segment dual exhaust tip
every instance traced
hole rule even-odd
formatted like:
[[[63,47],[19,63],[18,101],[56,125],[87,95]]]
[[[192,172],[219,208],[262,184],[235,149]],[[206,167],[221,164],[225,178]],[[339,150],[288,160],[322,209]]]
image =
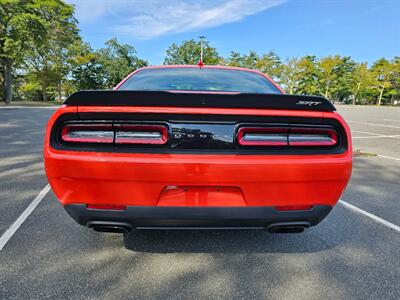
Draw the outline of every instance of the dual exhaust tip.
[[[266,228],[268,232],[273,233],[302,233],[305,229],[310,227],[310,223],[306,222],[297,222],[293,223],[280,223],[272,224],[270,225]]]
[[[129,233],[132,229],[131,225],[127,224],[127,223],[107,222],[96,221],[93,221],[86,224],[89,228],[93,228],[95,231],[99,232],[114,233],[118,233],[125,234]]]
[[[100,232],[116,233],[127,234],[132,230],[132,226],[126,223],[108,222],[94,221],[88,223],[87,226],[94,229],[95,231]],[[305,229],[310,227],[310,224],[307,222],[295,222],[293,223],[278,223],[272,224],[266,227],[266,230],[270,233],[302,233]],[[192,229],[196,229],[195,227]]]

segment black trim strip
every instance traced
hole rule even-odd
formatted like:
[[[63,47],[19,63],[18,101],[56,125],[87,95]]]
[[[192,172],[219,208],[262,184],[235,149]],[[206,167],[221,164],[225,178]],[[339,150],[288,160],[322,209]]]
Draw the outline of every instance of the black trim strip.
[[[69,215],[78,223],[82,225],[87,226],[95,222],[123,222],[133,227],[150,227],[154,226],[167,227],[173,226],[180,227],[205,226],[219,227],[228,226],[257,226],[266,227],[272,224],[286,222],[303,222],[308,223],[311,227],[322,221],[331,211],[332,207],[327,205],[316,205],[311,210],[297,211],[278,211],[273,207],[269,206],[245,207],[170,207],[148,206],[128,206],[126,210],[122,211],[87,209],[84,204],[71,204],[63,206]]]
[[[253,108],[276,109],[295,110],[318,111],[334,111],[336,110],[332,103],[324,97],[297,95],[275,94],[250,94],[246,93],[234,94],[188,93],[161,91],[152,91],[98,90],[80,91],[73,94],[63,103],[68,106],[146,106],[169,107],[196,107],[219,108]]]

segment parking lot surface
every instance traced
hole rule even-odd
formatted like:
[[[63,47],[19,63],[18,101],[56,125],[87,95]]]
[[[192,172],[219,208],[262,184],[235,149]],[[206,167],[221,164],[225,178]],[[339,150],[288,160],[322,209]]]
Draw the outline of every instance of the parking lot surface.
[[[5,236],[13,225],[15,230],[0,251],[0,299],[40,299],[44,298],[75,299],[125,299],[129,298],[148,299],[185,299],[190,298],[219,299],[400,299],[400,198],[400,108],[339,106],[338,110],[348,122],[352,130],[355,155],[353,174],[350,184],[342,196],[342,201],[322,223],[299,234],[272,234],[262,231],[233,230],[219,231],[139,231],[125,235],[97,233],[77,224],[66,214],[50,190],[43,198],[37,196],[47,184],[42,164],[42,147],[45,124],[55,108],[0,108],[0,236]],[[17,229],[14,225],[30,206],[31,212]],[[31,207],[34,200],[38,206]]]

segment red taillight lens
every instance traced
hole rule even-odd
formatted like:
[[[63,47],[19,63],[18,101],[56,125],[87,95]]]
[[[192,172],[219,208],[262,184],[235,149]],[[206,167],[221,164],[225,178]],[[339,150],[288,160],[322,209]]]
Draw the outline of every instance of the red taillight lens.
[[[291,206],[276,206],[275,209],[281,211],[297,211],[306,210],[310,210],[314,207],[311,205],[293,205]]]
[[[289,146],[333,146],[337,144],[338,138],[336,130],[328,128],[291,128],[288,136]]]
[[[120,205],[87,205],[85,206],[89,209],[106,210],[119,210],[121,211],[126,209],[127,207],[128,206]]]
[[[238,129],[238,141],[239,145],[246,146],[288,146],[288,139],[287,135],[290,128],[280,127],[243,127]]]
[[[118,144],[156,144],[160,145],[165,144],[168,140],[168,130],[166,126],[160,125],[132,125],[119,125],[116,130],[115,143]]]
[[[66,142],[94,143],[113,143],[114,138],[114,134],[112,124],[68,124],[63,127],[61,134],[62,140]]]

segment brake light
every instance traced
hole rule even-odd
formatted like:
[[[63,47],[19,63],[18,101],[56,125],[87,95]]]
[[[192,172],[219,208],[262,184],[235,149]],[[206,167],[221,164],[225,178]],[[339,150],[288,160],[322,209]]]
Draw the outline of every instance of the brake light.
[[[113,143],[114,138],[114,134],[112,124],[68,124],[63,127],[61,134],[62,140],[68,142],[93,143]]]
[[[291,128],[288,136],[289,146],[334,146],[337,142],[338,139],[336,130],[329,128]]]
[[[239,145],[246,146],[288,146],[288,140],[287,136],[289,128],[281,127],[243,127],[238,129],[238,141]]]
[[[166,143],[168,139],[168,131],[166,126],[160,125],[120,125],[116,131],[115,142],[117,144],[156,144],[161,145]]]

